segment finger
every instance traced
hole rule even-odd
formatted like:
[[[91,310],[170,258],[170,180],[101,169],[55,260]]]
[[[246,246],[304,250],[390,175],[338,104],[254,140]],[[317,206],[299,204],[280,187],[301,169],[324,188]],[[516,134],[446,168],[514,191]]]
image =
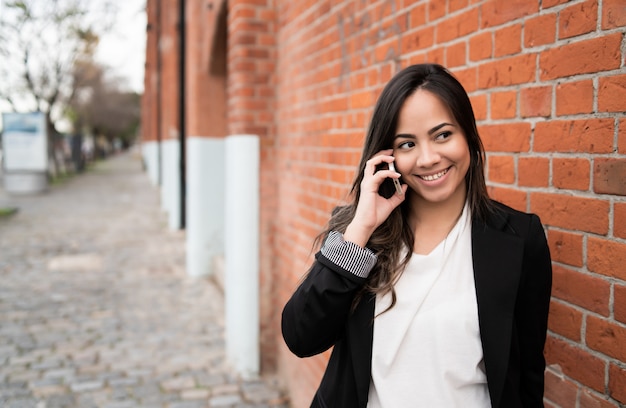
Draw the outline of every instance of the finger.
[[[393,149],[386,149],[388,150],[384,150],[380,151],[371,157],[368,161],[373,161],[377,163],[378,164],[382,162],[383,161],[388,161],[388,158],[393,158],[392,153],[393,153]]]
[[[393,179],[398,179],[402,177],[399,173],[388,170],[380,170],[368,176],[364,177],[361,183],[362,186],[372,186],[377,188],[379,186],[388,178]]]
[[[402,185],[402,188],[403,194],[394,193],[388,200],[389,202],[394,208],[401,204],[405,199],[406,197],[406,193],[408,189],[408,185],[404,184],[406,185]]]
[[[376,167],[382,163],[388,163],[392,162],[396,159],[390,155],[380,154],[373,157],[366,162],[365,171],[366,174],[372,174],[376,173]]]

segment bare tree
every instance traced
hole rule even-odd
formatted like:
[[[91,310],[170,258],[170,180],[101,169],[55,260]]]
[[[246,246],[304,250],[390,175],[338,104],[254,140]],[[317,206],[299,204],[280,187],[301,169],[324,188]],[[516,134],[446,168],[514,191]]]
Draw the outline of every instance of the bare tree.
[[[116,139],[127,145],[133,141],[140,121],[140,95],[134,92],[127,91],[123,80],[109,74],[107,67],[92,61],[81,61],[76,64],[75,71],[75,83],[80,84],[76,89],[76,95],[68,105],[67,117],[74,125],[74,129],[79,129],[92,134],[104,136],[110,142]]]
[[[55,151],[58,140],[55,123],[61,118],[66,106],[75,96],[77,88],[82,84],[76,82],[76,61],[91,60],[98,43],[98,33],[106,29],[114,19],[115,9],[111,0],[23,0],[0,3],[0,74],[0,99],[7,101],[14,111],[40,111],[46,114],[48,126],[49,142],[49,154],[56,172],[58,168]]]

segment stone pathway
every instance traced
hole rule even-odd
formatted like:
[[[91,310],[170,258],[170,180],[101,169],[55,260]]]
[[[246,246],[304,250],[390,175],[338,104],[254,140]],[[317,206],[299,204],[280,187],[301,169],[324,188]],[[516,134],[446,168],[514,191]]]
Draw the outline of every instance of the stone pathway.
[[[151,185],[136,153],[126,153],[97,164],[92,170],[51,188],[47,193],[35,196],[8,196],[0,189],[0,206],[17,206],[17,214],[0,218],[0,407],[50,408],[71,407],[126,408],[145,407],[192,408],[200,407],[283,408],[289,407],[276,382],[269,378],[244,381],[233,375],[225,359],[223,295],[212,279],[192,279],[185,275],[184,231],[168,231],[165,213],[160,210],[158,189]]]

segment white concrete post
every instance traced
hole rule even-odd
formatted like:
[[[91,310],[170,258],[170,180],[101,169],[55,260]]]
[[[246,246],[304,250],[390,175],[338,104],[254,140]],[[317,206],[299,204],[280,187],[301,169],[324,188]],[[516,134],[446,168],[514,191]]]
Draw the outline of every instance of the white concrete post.
[[[187,141],[186,162],[187,167],[186,188],[187,193],[186,202],[186,252],[187,274],[192,277],[212,275],[216,272],[212,270],[214,257],[223,254],[224,248],[224,213],[225,177],[224,138],[189,137]]]
[[[180,141],[177,139],[167,139],[162,142],[162,175],[161,198],[161,204],[163,208],[168,214],[168,224],[170,229],[173,230],[180,228],[181,209],[180,200],[181,189],[180,180]]]
[[[226,186],[225,215],[225,289],[226,345],[228,358],[238,373],[244,378],[253,378],[259,374],[260,359],[259,342],[259,195],[260,151],[258,135],[233,135],[226,138],[225,173]]]
[[[160,149],[159,142],[155,141],[149,141],[145,142],[142,142],[143,155],[144,163],[149,178],[153,185],[158,185],[159,164],[158,155],[159,154],[158,149]]]

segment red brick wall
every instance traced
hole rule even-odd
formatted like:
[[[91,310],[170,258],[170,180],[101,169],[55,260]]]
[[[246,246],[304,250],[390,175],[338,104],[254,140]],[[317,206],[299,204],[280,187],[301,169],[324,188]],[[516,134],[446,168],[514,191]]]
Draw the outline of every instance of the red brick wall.
[[[146,7],[149,28],[147,32],[146,55],[145,89],[142,101],[142,139],[146,141],[177,139],[180,131],[179,118],[179,40],[179,9],[178,0],[149,0]]]
[[[487,170],[491,196],[519,209],[538,213],[545,224],[554,262],[554,289],[546,353],[548,362],[546,399],[550,407],[616,406],[626,403],[626,237],[626,72],[624,66],[626,11],[624,1],[530,1],[526,0],[472,1],[467,0],[429,1],[314,1],[296,0],[277,4],[276,134],[277,206],[272,250],[267,252],[274,261],[276,315],[310,264],[312,240],[325,223],[332,208],[343,201],[352,180],[371,109],[382,86],[398,69],[412,63],[437,62],[450,67],[470,93],[488,155]],[[302,361],[292,357],[281,342],[279,326],[275,325],[281,373],[288,381],[295,407],[306,407],[325,367],[327,355]]]
[[[157,49],[158,22],[157,21],[157,5],[155,1],[151,1],[146,4],[147,26],[146,57],[144,77],[144,92],[142,96],[141,105],[142,109],[141,114],[141,135],[142,141],[152,141],[157,140],[157,117],[156,113],[157,109],[157,88],[158,84],[157,69],[158,62]]]
[[[161,37],[159,43],[159,47],[162,57],[161,86],[162,90],[161,101],[161,124],[162,140],[171,139],[178,139],[180,135],[179,112],[179,87],[180,76],[179,72],[180,38],[179,23],[180,25],[179,0],[160,0],[162,4],[163,9],[161,13]]]
[[[186,122],[186,134],[190,137],[224,137],[227,133],[226,80],[226,37],[220,31],[222,27],[219,20],[223,19],[223,26],[226,26],[226,6],[225,1],[201,0],[186,3],[186,9]]]

